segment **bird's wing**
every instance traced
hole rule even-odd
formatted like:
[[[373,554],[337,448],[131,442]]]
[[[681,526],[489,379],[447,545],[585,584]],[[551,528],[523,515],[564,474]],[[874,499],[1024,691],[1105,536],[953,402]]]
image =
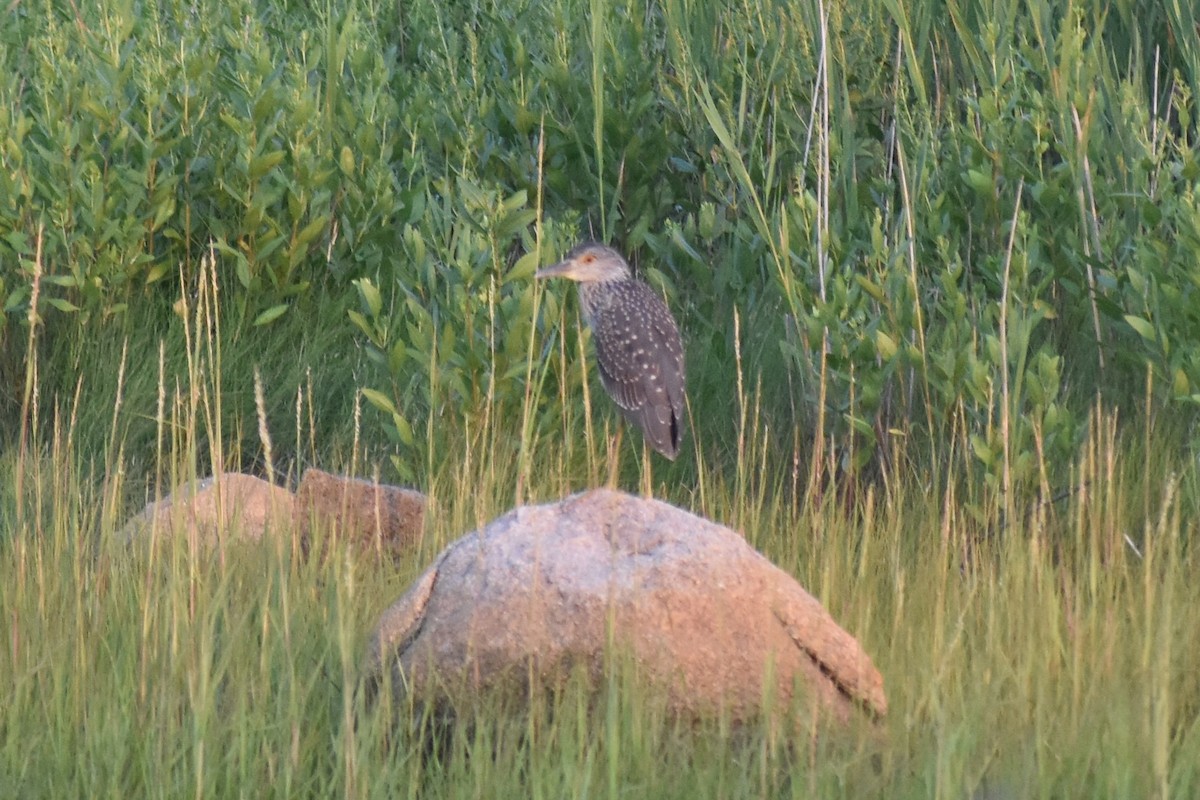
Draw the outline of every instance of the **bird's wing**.
[[[661,299],[649,287],[632,283],[627,290],[638,294],[627,302],[616,302],[596,315],[592,321],[602,384],[629,420],[640,427],[654,448],[670,458],[677,456],[683,412],[683,354],[677,328]]]
[[[666,381],[668,400],[676,417],[682,419],[684,413],[686,378],[683,348],[679,331],[674,321],[663,306],[661,316],[653,322],[658,338],[665,344],[660,354],[659,367],[663,375],[668,376]]]
[[[632,411],[645,406],[647,402],[645,382],[646,372],[652,368],[648,359],[639,358],[636,351],[636,343],[631,344],[627,341],[615,341],[598,332],[592,337],[596,348],[598,365],[603,386],[619,407],[626,411]]]
[[[685,371],[682,345],[678,329],[666,308],[662,305],[660,314],[656,314],[653,323],[657,338],[663,343],[659,353],[659,379],[664,389],[665,406],[661,403],[655,403],[653,407],[662,430],[669,442],[670,456],[677,454],[682,437],[685,397]]]

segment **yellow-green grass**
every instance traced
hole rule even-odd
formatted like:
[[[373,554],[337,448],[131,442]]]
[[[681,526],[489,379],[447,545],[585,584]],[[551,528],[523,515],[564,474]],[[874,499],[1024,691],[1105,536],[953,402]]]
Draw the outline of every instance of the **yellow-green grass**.
[[[1097,409],[1063,497],[1035,503],[1008,523],[981,524],[966,510],[955,475],[931,476],[897,467],[847,503],[836,489],[794,495],[774,453],[739,463],[727,479],[693,442],[700,480],[686,486],[639,474],[640,459],[627,441],[614,480],[635,493],[649,480],[653,494],[741,529],[750,541],[819,597],[843,625],[861,639],[884,675],[892,711],[876,730],[819,738],[806,728],[730,732],[721,722],[685,726],[664,715],[654,695],[617,669],[597,700],[574,687],[527,710],[497,705],[439,747],[429,747],[423,713],[402,703],[398,716],[365,702],[360,657],[373,621],[446,542],[512,507],[516,491],[533,503],[591,485],[553,443],[480,433],[456,438],[428,478],[432,509],[425,544],[399,563],[334,542],[324,558],[305,560],[287,537],[258,544],[230,541],[213,550],[195,550],[184,540],[146,539],[129,546],[117,535],[125,514],[121,448],[103,464],[80,465],[68,408],[45,408],[54,420],[6,455],[0,472],[5,534],[0,546],[0,675],[0,787],[7,796],[688,797],[867,797],[1190,796],[1200,785],[1200,673],[1194,667],[1200,607],[1193,554],[1195,478],[1156,434],[1118,435],[1112,414]],[[214,468],[188,459],[190,441],[210,435],[202,410],[220,387],[202,380],[193,392],[164,392],[162,474],[175,481]],[[740,452],[755,455],[765,445],[761,429],[746,425]],[[519,465],[526,459],[541,466],[522,485]],[[575,447],[606,448],[583,437]]]

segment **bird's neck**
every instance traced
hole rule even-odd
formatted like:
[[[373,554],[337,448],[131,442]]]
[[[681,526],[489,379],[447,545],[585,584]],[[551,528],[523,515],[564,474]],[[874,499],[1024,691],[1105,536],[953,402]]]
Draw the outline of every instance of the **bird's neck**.
[[[600,281],[591,281],[579,284],[580,304],[586,323],[591,326],[594,320],[613,300],[612,288],[626,279],[611,279]]]

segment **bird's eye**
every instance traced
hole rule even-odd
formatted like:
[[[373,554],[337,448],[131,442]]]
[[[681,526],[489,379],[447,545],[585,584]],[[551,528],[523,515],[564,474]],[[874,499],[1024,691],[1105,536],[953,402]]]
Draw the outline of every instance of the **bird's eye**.
[[[583,257],[582,262],[586,264],[590,264],[595,260],[594,256],[589,254]]]

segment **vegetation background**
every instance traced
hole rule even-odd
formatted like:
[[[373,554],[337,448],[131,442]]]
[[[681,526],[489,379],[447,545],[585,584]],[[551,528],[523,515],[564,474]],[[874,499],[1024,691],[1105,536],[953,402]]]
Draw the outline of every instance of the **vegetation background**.
[[[0,668],[0,793],[13,796],[573,796],[1188,797],[1200,792],[1200,592],[1196,578],[1196,409],[1200,394],[1200,170],[1196,155],[1200,30],[1193,6],[1178,0],[841,0],[618,3],[613,0],[488,2],[12,0],[0,17]],[[383,736],[389,718],[361,705],[356,665],[373,617],[443,544],[518,503],[548,500],[607,480],[612,411],[598,395],[571,291],[534,284],[532,273],[582,237],[613,242],[669,300],[686,335],[692,427],[678,463],[616,454],[616,479],[735,527],[820,597],[877,658],[893,707],[880,736],[844,741],[680,728],[619,680],[595,707],[570,698],[463,732],[451,753],[424,757],[420,732]],[[131,556],[113,536],[129,513],[185,479],[232,467],[291,481],[306,464],[415,485],[434,499],[424,553],[400,566],[346,550],[319,562],[237,548],[203,560],[178,545]]]

